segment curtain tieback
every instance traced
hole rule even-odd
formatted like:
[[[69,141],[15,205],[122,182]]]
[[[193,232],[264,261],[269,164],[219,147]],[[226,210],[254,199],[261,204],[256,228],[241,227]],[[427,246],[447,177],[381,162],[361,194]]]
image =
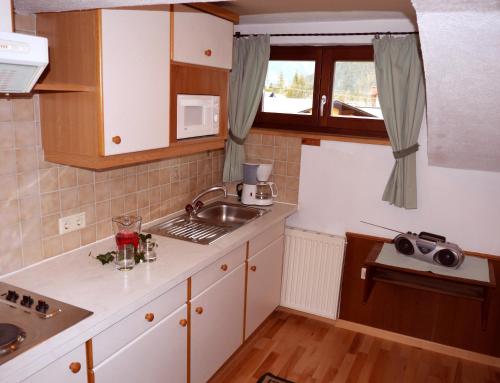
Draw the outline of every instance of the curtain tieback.
[[[230,129],[228,132],[231,139],[234,142],[238,145],[243,145],[245,141],[245,139],[242,139],[234,135]]]
[[[417,143],[413,145],[401,150],[397,151],[393,151],[394,158],[397,159],[403,158],[418,151],[419,147],[419,144]]]

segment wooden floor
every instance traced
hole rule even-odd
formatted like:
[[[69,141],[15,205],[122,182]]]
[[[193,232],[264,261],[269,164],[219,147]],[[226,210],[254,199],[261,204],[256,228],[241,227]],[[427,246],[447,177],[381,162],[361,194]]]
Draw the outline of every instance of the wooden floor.
[[[267,372],[300,383],[345,382],[436,383],[440,382],[461,383],[500,383],[500,370],[490,367],[404,345],[335,327],[331,324],[280,311],[276,311],[251,338],[210,381],[210,383],[225,383],[256,382],[259,377]]]

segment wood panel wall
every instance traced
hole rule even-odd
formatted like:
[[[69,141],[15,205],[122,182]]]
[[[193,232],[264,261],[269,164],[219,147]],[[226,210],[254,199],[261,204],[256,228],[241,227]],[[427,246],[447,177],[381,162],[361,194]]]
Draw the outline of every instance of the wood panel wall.
[[[364,260],[375,243],[390,242],[386,239],[351,233],[347,233],[347,246],[344,264],[339,318],[346,320],[435,342],[494,356],[500,357],[500,287],[491,290],[491,303],[486,331],[481,330],[481,309],[480,302],[431,292],[377,282],[367,303],[362,303],[364,280],[361,279],[361,270]],[[500,258],[493,261],[496,277],[500,277]]]

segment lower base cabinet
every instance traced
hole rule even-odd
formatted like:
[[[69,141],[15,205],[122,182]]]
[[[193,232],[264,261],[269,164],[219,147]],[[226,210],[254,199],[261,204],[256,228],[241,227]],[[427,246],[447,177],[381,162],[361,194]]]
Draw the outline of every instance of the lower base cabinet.
[[[222,365],[243,342],[244,289],[245,285],[245,264],[241,264],[229,274],[221,279],[191,300],[191,383],[205,383]]]
[[[256,329],[280,304],[282,277],[283,252],[284,240],[283,235],[248,259],[247,302],[247,310],[245,334],[245,339],[249,337]]]
[[[178,309],[109,358],[94,368],[95,383],[136,383],[140,382],[155,383],[186,383],[187,377],[187,305],[185,304]]]
[[[46,367],[23,381],[23,383],[40,383],[44,382],[61,383],[87,383],[86,351],[84,343],[74,350],[58,359]]]

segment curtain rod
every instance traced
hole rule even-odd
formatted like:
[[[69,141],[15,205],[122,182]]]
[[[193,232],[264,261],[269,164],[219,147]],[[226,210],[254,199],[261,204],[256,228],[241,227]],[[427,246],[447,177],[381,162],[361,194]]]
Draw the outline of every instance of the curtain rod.
[[[300,36],[366,36],[375,35],[375,37],[382,35],[404,35],[417,34],[420,32],[361,32],[359,33],[279,33],[269,34],[269,36],[274,37]],[[237,38],[251,36],[256,36],[260,34],[243,34],[237,31],[233,36]]]

